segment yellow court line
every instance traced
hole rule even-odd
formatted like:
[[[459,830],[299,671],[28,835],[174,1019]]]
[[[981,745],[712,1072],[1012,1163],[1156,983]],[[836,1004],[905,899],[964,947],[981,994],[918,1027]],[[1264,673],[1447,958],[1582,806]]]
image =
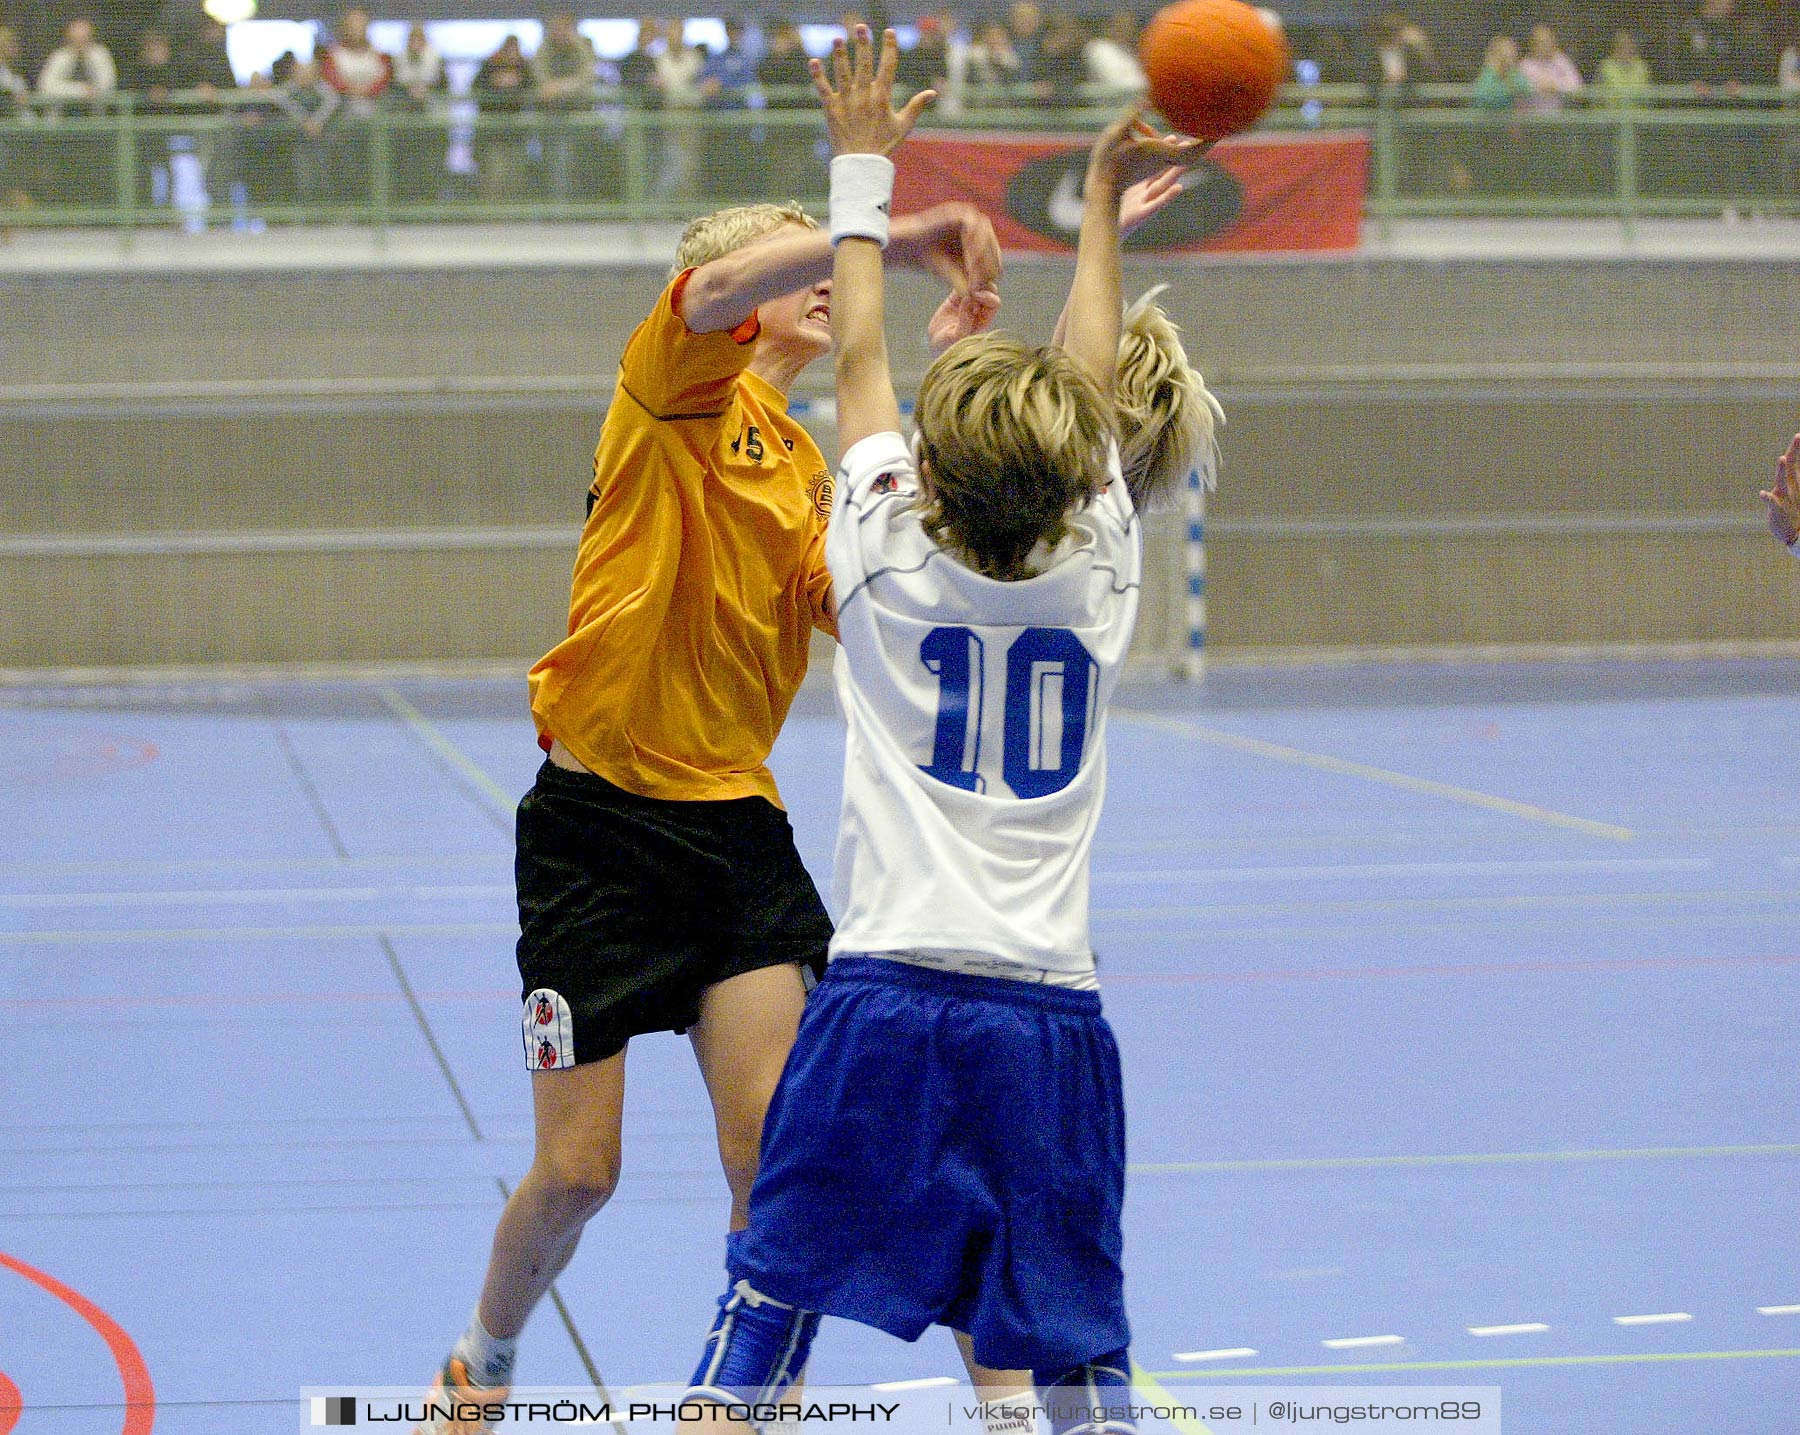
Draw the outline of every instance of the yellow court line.
[[[1116,706],[1114,710],[1125,720],[1206,742],[1223,748],[1340,775],[1356,777],[1390,787],[1431,796],[1616,841],[1632,841],[1636,835],[1633,829],[1567,814],[1520,801],[1327,755],[1235,734],[1198,723]]]
[[[376,689],[383,702],[412,728],[427,745],[477,788],[495,806],[499,813],[510,821],[514,815],[517,803],[491,776],[437,729],[426,717],[391,687],[383,685]]]
[[[1394,1167],[1409,1168],[1439,1166],[1673,1159],[1743,1156],[1800,1156],[1800,1144],[1746,1144],[1711,1146],[1406,1155],[1293,1158],[1129,1164],[1129,1174],[1184,1173],[1216,1173]]]
[[[1132,1385],[1150,1400],[1153,1405],[1174,1407],[1180,1405],[1179,1399],[1166,1389],[1154,1375],[1133,1360],[1132,1365]],[[1184,1435],[1213,1435],[1212,1430],[1195,1416],[1177,1413],[1171,1415],[1170,1422]]]
[[[1237,1368],[1153,1372],[1154,1378],[1204,1380],[1226,1377],[1271,1377],[1382,1373],[1416,1371],[1489,1369],[1778,1358],[1800,1358],[1800,1349],[1745,1350],[1509,1358],[1281,1367]]]

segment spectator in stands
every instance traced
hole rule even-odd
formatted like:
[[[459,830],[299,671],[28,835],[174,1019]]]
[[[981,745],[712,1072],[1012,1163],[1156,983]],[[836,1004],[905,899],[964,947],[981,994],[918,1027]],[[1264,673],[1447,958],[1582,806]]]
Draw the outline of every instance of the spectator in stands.
[[[1539,23],[1530,30],[1526,52],[1517,66],[1529,89],[1519,105],[1527,113],[1548,115],[1562,112],[1571,97],[1582,91],[1584,83],[1576,65],[1562,49],[1552,27]],[[1589,133],[1561,126],[1552,128],[1527,129],[1526,136],[1533,186],[1541,192],[1574,192],[1585,188],[1591,160],[1583,146]]]
[[[1390,10],[1379,18],[1373,58],[1373,81],[1383,102],[1404,106],[1415,102],[1417,85],[1443,79],[1443,67],[1431,42],[1423,29],[1403,12]]]
[[[169,36],[159,30],[146,30],[140,35],[135,52],[124,55],[119,66],[119,91],[131,96],[134,114],[152,119],[184,112],[186,107],[174,101],[176,94],[184,88]],[[169,204],[171,179],[170,170],[171,139],[176,138],[166,131],[154,127],[140,133],[136,144],[137,202],[155,207]],[[183,136],[182,143],[191,148],[192,138]]]
[[[566,10],[549,15],[543,40],[532,60],[537,108],[558,121],[547,133],[544,144],[544,159],[549,196],[555,201],[565,202],[578,193],[589,196],[594,191],[596,128],[572,125],[568,117],[593,110],[596,96],[598,59],[591,41],[578,30],[574,15]]]
[[[368,192],[370,180],[370,124],[382,96],[392,81],[392,59],[374,48],[368,37],[369,14],[357,7],[343,12],[334,40],[326,47],[319,63],[320,78],[340,96],[340,109],[326,134],[324,143],[329,183],[339,197],[362,196]]]
[[[1526,55],[1520,59],[1518,67],[1530,90],[1521,103],[1521,108],[1538,113],[1554,113],[1563,110],[1569,97],[1580,92],[1584,82],[1576,65],[1561,48],[1554,30],[1546,24],[1537,24],[1530,31]]]
[[[150,116],[167,115],[181,108],[173,102],[173,96],[185,87],[176,63],[172,44],[168,36],[159,30],[146,30],[141,34],[135,54],[128,55],[119,68],[119,90],[132,94],[134,113]]]
[[[744,25],[740,19],[729,17],[724,20],[725,44],[720,50],[705,53],[701,67],[700,88],[708,106],[714,108],[739,108],[744,104],[747,92],[755,82],[755,66],[746,48]]]
[[[969,83],[989,92],[1004,91],[1025,79],[1026,67],[1007,25],[991,22],[983,28],[969,51],[967,75]]]
[[[1053,102],[1072,103],[1087,80],[1085,49],[1087,35],[1081,22],[1072,15],[1060,11],[1053,14],[1046,23],[1038,51],[1033,75],[1035,91]]]
[[[1670,74],[1674,82],[1690,84],[1699,97],[1713,97],[1719,92],[1734,100],[1740,92],[1744,78],[1753,71],[1754,38],[1745,19],[1737,12],[1735,0],[1702,0],[1699,9],[1678,27],[1672,46]]]
[[[69,22],[64,32],[64,43],[48,56],[39,74],[37,88],[39,94],[49,100],[86,103],[87,110],[98,112],[104,108],[105,98],[117,90],[117,69],[110,51],[97,38],[92,20],[77,18]]]
[[[911,48],[901,52],[895,80],[896,89],[910,94],[929,88],[939,91],[942,110],[942,100],[952,92],[952,70],[962,68],[952,64],[951,41],[955,21],[947,12],[922,15],[917,22],[917,41]]]
[[[296,198],[303,204],[318,204],[329,198],[327,134],[343,102],[341,93],[324,79],[317,61],[295,59],[286,81],[278,87],[278,103],[294,124],[288,149]]]
[[[389,100],[402,110],[418,113],[431,109],[447,91],[447,80],[443,56],[432,43],[423,22],[415,22],[410,26],[405,47],[399,55],[392,57],[392,83],[388,93]]]
[[[38,74],[37,89],[40,96],[52,103],[49,115],[95,115],[105,113],[117,88],[117,68],[109,49],[97,39],[93,23],[84,17],[70,20],[63,33],[63,44],[50,53]],[[47,155],[47,188],[57,201],[92,205],[107,202],[113,195],[110,162],[112,140],[106,135],[59,135],[54,152]]]
[[[1028,83],[1038,78],[1038,56],[1043,36],[1044,24],[1042,10],[1031,0],[1014,0],[1008,11],[1007,29],[1011,48],[1019,63],[1018,80]]]
[[[199,23],[190,27],[175,46],[177,68],[179,72],[181,88],[193,91],[202,104],[201,113],[218,113],[221,107],[213,103],[219,94],[233,92],[239,87],[228,53],[226,27],[209,17],[202,16]]]
[[[591,110],[595,97],[598,62],[592,42],[578,30],[574,14],[560,10],[547,19],[544,40],[531,61],[535,79],[536,102],[539,108],[549,111],[572,112]]]
[[[767,104],[772,108],[812,108],[810,85],[803,91],[800,87],[807,86],[807,56],[799,27],[788,21],[775,27],[767,42],[765,53],[755,68],[757,80],[767,93]]]
[[[1600,62],[1595,87],[1608,105],[1621,106],[1641,103],[1648,91],[1652,78],[1648,64],[1642,55],[1635,35],[1630,30],[1620,29],[1615,33],[1609,53]]]
[[[702,107],[705,98],[700,88],[707,53],[687,42],[684,22],[680,19],[670,19],[663,30],[661,47],[654,52],[654,86],[664,107],[679,110],[693,110]]]
[[[1530,93],[1529,83],[1519,69],[1519,47],[1510,35],[1496,35],[1487,44],[1481,69],[1472,86],[1472,104],[1487,114],[1494,123],[1476,130],[1476,148],[1470,168],[1477,184],[1488,193],[1512,193],[1519,188],[1523,174],[1523,132],[1516,113]]]
[[[292,154],[296,113],[288,107],[286,91],[277,85],[271,73],[252,73],[240,102],[230,108],[230,127],[219,137],[208,172],[208,187],[215,196],[228,199],[235,214],[234,227],[245,230],[261,226],[261,220],[251,221],[248,212],[251,205],[280,202],[294,197]]]
[[[1482,68],[1475,79],[1472,90],[1472,103],[1479,108],[1498,114],[1511,113],[1519,108],[1530,92],[1530,85],[1519,69],[1520,56],[1516,41],[1509,35],[1496,35],[1488,42],[1484,55]]]
[[[395,196],[405,203],[436,198],[444,172],[449,137],[441,122],[447,94],[447,75],[443,57],[430,39],[423,22],[412,23],[403,50],[392,58],[392,82],[385,94],[386,102],[402,117],[393,134]],[[433,116],[438,122],[426,123]]]
[[[661,107],[668,116],[661,130],[663,141],[656,189],[660,195],[691,201],[697,193],[699,126],[694,115],[706,103],[700,82],[706,58],[703,52],[686,42],[684,21],[674,18],[668,22],[662,47],[655,55],[654,85]]]
[[[492,202],[517,198],[524,188],[528,155],[527,136],[513,121],[531,106],[535,84],[534,73],[516,34],[508,34],[497,50],[487,57],[476,72],[470,91],[479,111],[474,147],[482,198]]]
[[[29,107],[30,85],[20,70],[22,48],[16,33],[10,26],[0,25],[0,121],[11,121],[32,115]],[[0,203],[9,209],[22,209],[32,204],[30,193],[33,185],[28,173],[28,150],[11,136],[2,136],[0,140]],[[10,229],[0,225],[0,240],[12,237]]]
[[[17,67],[21,64],[22,49],[16,33],[10,26],[0,25],[0,120],[12,120],[29,111],[30,83]]]
[[[661,41],[661,27],[658,21],[649,17],[639,18],[635,47],[619,60],[618,67],[619,81],[628,103],[647,108],[655,106],[659,99],[655,86],[656,65],[655,52]]]
[[[391,58],[375,49],[368,37],[369,16],[366,11],[354,8],[343,12],[334,41],[326,47],[320,63],[320,76],[341,96],[345,116],[365,120],[374,114],[380,97],[392,83],[393,65]]]
[[[1109,101],[1117,97],[1142,93],[1147,89],[1147,81],[1137,55],[1138,21],[1129,10],[1117,10],[1108,18],[1102,31],[1086,43],[1083,53],[1089,83],[1105,92]]]

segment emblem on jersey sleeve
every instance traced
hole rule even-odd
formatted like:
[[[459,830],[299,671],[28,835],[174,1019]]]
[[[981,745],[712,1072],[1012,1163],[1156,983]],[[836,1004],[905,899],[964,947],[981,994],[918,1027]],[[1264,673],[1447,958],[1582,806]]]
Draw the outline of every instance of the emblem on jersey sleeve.
[[[576,1064],[572,1013],[565,999],[553,989],[542,988],[533,991],[525,998],[522,1021],[522,1028],[526,1061],[529,1070],[553,1070],[570,1068]]]
[[[891,473],[883,473],[876,478],[872,485],[872,492],[884,495],[894,493],[900,487],[897,477]]]
[[[835,488],[833,477],[828,471],[822,470],[813,476],[810,489],[813,506],[820,517],[828,519],[833,508]]]

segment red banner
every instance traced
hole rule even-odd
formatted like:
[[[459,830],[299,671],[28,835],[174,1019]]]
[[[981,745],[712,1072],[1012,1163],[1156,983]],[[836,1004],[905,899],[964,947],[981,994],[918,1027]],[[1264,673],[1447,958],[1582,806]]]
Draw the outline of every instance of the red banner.
[[[1183,196],[1127,240],[1129,251],[1172,253],[1348,250],[1358,247],[1370,142],[1361,134],[1257,135],[1235,138],[1219,145],[1190,173]],[[896,154],[895,212],[906,212],[950,200],[970,201],[992,218],[1004,249],[1071,253],[1079,230],[1081,184],[1091,137],[933,132],[914,135]]]

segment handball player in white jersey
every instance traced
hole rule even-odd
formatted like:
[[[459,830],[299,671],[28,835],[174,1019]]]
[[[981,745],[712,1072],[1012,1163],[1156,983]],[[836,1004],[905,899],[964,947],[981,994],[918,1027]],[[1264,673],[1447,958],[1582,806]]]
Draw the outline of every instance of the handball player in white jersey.
[[[1075,278],[1058,345],[1035,348],[1000,332],[960,340],[933,364],[920,388],[915,444],[904,441],[883,338],[882,256],[894,150],[931,96],[890,109],[895,42],[885,35],[879,61],[860,26],[853,57],[836,48],[833,84],[814,66],[833,144],[834,335],[840,436],[846,446],[825,548],[838,610],[837,692],[849,727],[834,892],[840,915],[827,972],[811,997],[767,1120],[747,1228],[729,1238],[727,1290],[687,1397],[693,1403],[768,1405],[801,1373],[821,1313],[857,1320],[911,1341],[936,1322],[967,1334],[983,1367],[1030,1370],[1055,1431],[1124,1431],[1130,1373],[1120,1254],[1125,1137],[1117,1049],[1102,1014],[1088,924],[1088,857],[1105,789],[1105,714],[1132,638],[1142,573],[1142,526],[1120,464],[1116,370],[1129,352],[1152,381],[1125,401],[1135,479],[1162,485],[1210,441],[1214,409],[1160,312],[1140,306],[1121,350],[1120,194],[1147,169],[1189,162],[1200,146],[1146,136],[1133,114],[1109,128],[1092,150]]]

